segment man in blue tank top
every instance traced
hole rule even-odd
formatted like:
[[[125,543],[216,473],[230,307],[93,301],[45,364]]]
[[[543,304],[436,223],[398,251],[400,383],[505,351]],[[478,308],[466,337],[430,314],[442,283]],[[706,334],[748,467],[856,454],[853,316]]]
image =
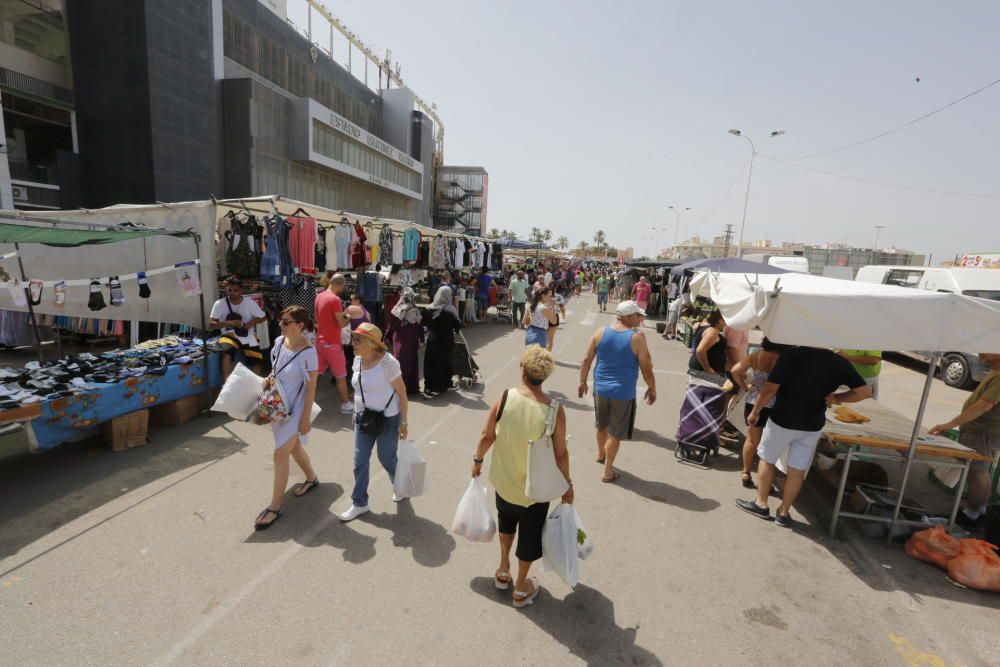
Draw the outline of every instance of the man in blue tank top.
[[[648,405],[652,405],[656,399],[655,378],[644,332],[636,329],[646,314],[635,301],[628,300],[620,303],[616,309],[616,322],[598,330],[590,341],[585,358],[581,365],[578,394],[581,399],[588,391],[588,378],[592,364],[596,361],[594,372],[594,393],[596,437],[598,453],[597,462],[604,464],[603,482],[613,482],[620,476],[613,466],[622,439],[631,439],[636,409],[636,385],[640,370],[647,387],[644,397]]]

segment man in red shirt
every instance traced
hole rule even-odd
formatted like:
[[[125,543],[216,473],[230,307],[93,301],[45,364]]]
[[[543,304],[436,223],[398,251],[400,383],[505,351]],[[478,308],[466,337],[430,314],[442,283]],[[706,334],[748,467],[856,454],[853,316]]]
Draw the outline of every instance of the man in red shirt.
[[[340,295],[344,289],[346,282],[343,276],[329,271],[327,274],[329,282],[328,288],[316,296],[316,320],[317,336],[318,374],[323,375],[328,367],[332,371],[341,403],[340,410],[342,414],[353,414],[354,404],[349,400],[346,380],[347,370],[341,335],[341,331],[348,322],[348,316],[345,312]]]

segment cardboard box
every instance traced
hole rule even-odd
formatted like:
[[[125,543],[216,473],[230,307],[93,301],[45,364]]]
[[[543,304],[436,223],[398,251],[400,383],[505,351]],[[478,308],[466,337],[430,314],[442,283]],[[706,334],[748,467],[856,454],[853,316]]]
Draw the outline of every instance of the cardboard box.
[[[207,394],[203,392],[193,395],[184,397],[170,402],[155,406],[150,409],[150,424],[166,426],[174,426],[186,423],[198,415],[201,410],[209,408],[218,396],[219,390],[213,390]]]
[[[148,436],[149,410],[140,410],[117,417],[101,425],[101,431],[105,442],[112,451],[121,451],[127,449],[146,445],[149,440]]]

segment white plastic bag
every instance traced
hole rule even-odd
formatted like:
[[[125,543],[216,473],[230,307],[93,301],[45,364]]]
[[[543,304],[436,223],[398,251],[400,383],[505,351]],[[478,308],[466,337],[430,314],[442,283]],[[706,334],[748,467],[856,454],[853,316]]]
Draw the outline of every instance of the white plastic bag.
[[[411,440],[404,440],[399,443],[397,453],[397,463],[394,481],[394,491],[397,496],[408,497],[417,497],[423,495],[426,491],[426,460],[422,458]]]
[[[241,363],[237,363],[221,389],[220,393],[211,410],[226,413],[234,419],[242,421],[246,421],[254,411],[265,380]]]
[[[477,478],[473,478],[470,483],[459,504],[452,525],[452,532],[475,542],[491,542],[496,532],[496,524],[489,509],[488,494],[487,488]]]
[[[583,525],[578,513],[574,510],[575,522],[577,530],[577,552],[579,560],[585,560],[593,553],[594,545],[591,536]]]
[[[319,415],[321,414],[322,410],[318,404],[314,402],[311,409],[310,414],[310,423],[314,422]]]
[[[578,583],[578,544],[577,540],[578,532],[575,511],[572,504],[559,504],[549,515],[545,523],[542,536],[543,556],[544,567],[546,571],[554,571],[566,583],[572,588]]]

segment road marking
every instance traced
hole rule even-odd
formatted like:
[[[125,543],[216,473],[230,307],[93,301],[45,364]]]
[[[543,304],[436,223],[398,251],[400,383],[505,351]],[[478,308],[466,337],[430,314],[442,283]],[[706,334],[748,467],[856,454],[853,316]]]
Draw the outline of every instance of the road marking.
[[[914,646],[905,637],[889,634],[888,638],[905,662],[910,667],[948,667],[948,662],[940,657],[934,654],[920,650]]]
[[[579,324],[583,326],[592,326],[596,320],[596,313],[592,312],[588,312],[580,321]]]
[[[336,526],[339,521],[334,514],[330,514],[310,531],[299,543],[292,545],[261,570],[257,575],[235,593],[219,603],[203,621],[194,626],[188,634],[172,646],[163,657],[154,663],[158,665],[169,665],[175,662],[189,649],[257,589],[261,584],[278,571],[307,544],[313,543],[318,535],[332,524]],[[440,428],[451,421],[456,410],[465,408],[464,401],[453,405],[445,411],[442,417],[417,439],[425,439]],[[515,363],[520,363],[520,355],[516,355],[509,359],[488,378],[484,378],[484,384],[491,382],[497,378]],[[567,335],[554,352],[561,353],[572,338]],[[381,477],[388,476],[383,468],[371,477],[370,483]]]

